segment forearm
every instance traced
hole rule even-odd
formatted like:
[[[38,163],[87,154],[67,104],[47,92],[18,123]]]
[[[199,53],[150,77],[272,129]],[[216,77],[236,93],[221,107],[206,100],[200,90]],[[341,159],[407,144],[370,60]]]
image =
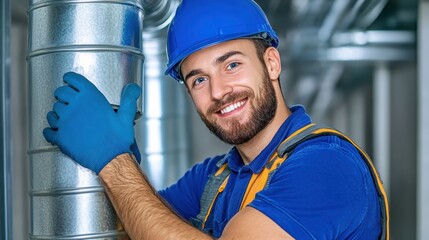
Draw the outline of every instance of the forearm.
[[[129,154],[121,154],[104,167],[99,176],[113,205],[127,232],[132,239],[212,239],[207,235],[203,234],[202,232],[185,222],[170,209],[165,204],[155,192],[144,176],[137,164]]]

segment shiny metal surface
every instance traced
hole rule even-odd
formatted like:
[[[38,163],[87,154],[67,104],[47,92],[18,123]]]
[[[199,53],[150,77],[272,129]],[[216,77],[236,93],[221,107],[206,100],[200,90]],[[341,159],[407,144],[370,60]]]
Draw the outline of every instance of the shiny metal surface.
[[[143,4],[146,11],[143,34],[143,48],[145,57],[144,80],[144,112],[143,117],[137,125],[137,138],[141,148],[144,161],[142,163],[143,168],[156,189],[160,189],[169,185],[178,179],[186,170],[190,166],[189,153],[189,132],[187,124],[187,113],[186,92],[185,88],[169,77],[164,75],[167,63],[166,52],[166,44],[167,28],[177,7],[179,1],[155,1],[147,1]]]
[[[42,131],[48,124],[45,117],[55,101],[53,93],[56,88],[63,85],[62,76],[66,71],[75,71],[84,75],[96,85],[114,107],[119,105],[122,87],[129,82],[141,83],[143,59],[141,34],[143,26],[143,10],[139,1],[60,1],[38,0],[30,2],[28,14],[29,20],[28,60],[29,74],[29,114],[30,118],[29,149],[31,180],[30,198],[31,212],[30,239],[123,239],[127,237],[96,175],[92,172],[80,166],[43,139]]]

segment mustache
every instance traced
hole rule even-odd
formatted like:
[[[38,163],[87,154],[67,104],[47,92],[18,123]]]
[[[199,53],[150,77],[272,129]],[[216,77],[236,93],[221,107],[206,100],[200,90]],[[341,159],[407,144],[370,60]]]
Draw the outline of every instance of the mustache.
[[[212,105],[208,108],[207,112],[208,114],[213,113],[215,113],[219,111],[225,106],[234,102],[241,99],[252,97],[254,95],[249,91],[243,91],[239,92],[231,93],[227,95],[222,99],[220,100],[215,100]]]

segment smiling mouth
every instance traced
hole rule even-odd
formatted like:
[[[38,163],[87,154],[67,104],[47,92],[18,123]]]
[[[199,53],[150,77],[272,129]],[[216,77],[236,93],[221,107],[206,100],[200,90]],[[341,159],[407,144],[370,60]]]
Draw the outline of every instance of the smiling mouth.
[[[224,108],[219,111],[222,115],[225,114],[229,113],[239,108],[245,104],[246,102],[246,100],[241,100],[243,101],[236,102]]]

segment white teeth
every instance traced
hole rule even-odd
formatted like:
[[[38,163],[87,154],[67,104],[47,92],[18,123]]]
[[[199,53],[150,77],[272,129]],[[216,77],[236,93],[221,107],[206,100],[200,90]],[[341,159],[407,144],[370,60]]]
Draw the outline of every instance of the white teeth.
[[[245,102],[246,101],[242,101],[240,102],[239,102],[232,104],[225,108],[221,110],[221,114],[225,114],[230,112],[242,106]]]

